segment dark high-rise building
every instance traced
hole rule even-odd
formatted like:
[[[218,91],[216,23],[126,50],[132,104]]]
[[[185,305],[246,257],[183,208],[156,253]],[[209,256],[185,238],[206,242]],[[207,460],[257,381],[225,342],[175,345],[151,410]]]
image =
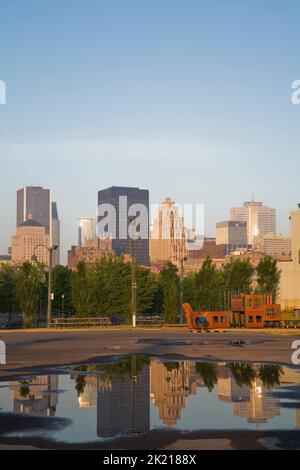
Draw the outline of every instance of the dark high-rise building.
[[[32,219],[38,222],[46,228],[46,234],[51,234],[51,226],[52,218],[51,214],[52,210],[51,199],[51,192],[49,189],[45,189],[41,187],[33,187],[29,186],[21,189],[17,191],[17,227],[21,226],[23,222],[25,222],[30,219]]]
[[[57,204],[56,202],[52,202],[52,246],[57,248],[53,248],[52,261],[53,265],[59,265],[60,261],[60,222],[58,217]]]
[[[109,217],[110,223],[116,227],[113,235],[109,227],[107,235],[112,237],[112,248],[118,256],[125,253],[132,254],[132,249],[137,263],[148,266],[150,264],[149,253],[149,191],[144,189],[113,186],[98,192],[98,222]],[[133,217],[133,213],[140,214],[139,205],[146,210],[147,215],[144,219],[143,227],[137,225],[136,229],[139,234],[139,238],[132,240],[128,233],[128,227]],[[110,205],[114,208],[115,216],[111,216],[106,205]],[[104,233],[99,233],[98,236],[103,237]]]
[[[110,382],[99,377],[97,393],[97,435],[104,438],[113,437],[117,435],[139,434],[148,432],[150,428],[150,370],[149,365],[145,365],[144,369],[138,374],[136,380],[130,376],[118,377]]]

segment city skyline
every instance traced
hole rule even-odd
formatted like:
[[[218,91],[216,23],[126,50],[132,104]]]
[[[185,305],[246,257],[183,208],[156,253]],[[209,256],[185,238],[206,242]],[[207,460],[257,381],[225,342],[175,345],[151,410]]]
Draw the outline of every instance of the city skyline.
[[[95,196],[100,187],[115,185],[146,187],[151,193],[151,202],[159,204],[167,194],[178,202],[203,203],[206,208],[206,234],[212,236],[216,222],[228,219],[228,209],[241,201],[246,201],[254,191],[255,197],[278,209],[278,232],[289,233],[288,213],[298,203],[299,135],[300,106],[292,104],[292,83],[299,78],[299,31],[298,24],[299,2],[291,0],[288,7],[278,6],[274,8],[271,0],[251,2],[251,7],[231,1],[200,2],[195,0],[154,2],[149,5],[132,0],[128,6],[119,1],[113,5],[92,1],[89,10],[79,1],[72,11],[72,19],[67,4],[60,5],[59,16],[50,0],[45,0],[42,7],[30,0],[25,4],[18,2],[19,18],[23,18],[21,27],[11,28],[10,24],[16,22],[14,7],[7,2],[0,11],[6,19],[0,32],[1,57],[1,79],[6,83],[6,104],[0,106],[0,159],[3,178],[0,189],[1,211],[0,252],[5,252],[14,229],[14,191],[25,184],[53,188],[53,198],[59,205],[64,255],[69,246],[76,243],[76,219],[81,216],[96,215]]]
[[[76,243],[69,244],[68,240],[63,238],[60,233],[61,220],[58,219],[57,208],[57,203],[52,201],[50,196],[49,201],[51,203],[54,214],[50,219],[59,225],[55,229],[55,239],[60,243],[58,255],[55,254],[55,260],[60,260],[60,250],[62,254],[61,259],[61,264],[67,264],[68,252],[71,246],[80,245],[81,230],[80,226],[83,221],[91,222],[93,219],[95,222],[95,238],[97,233],[96,224],[99,206],[98,206],[95,217],[89,217],[83,216],[77,217],[76,233],[72,235],[75,236]],[[45,189],[40,186],[35,187],[31,186],[27,187],[25,186],[16,191],[17,196],[16,213],[17,225],[20,218],[20,194],[27,191],[33,191],[33,194],[37,191],[47,194],[53,193],[53,188]],[[149,226],[154,227],[159,208],[167,199],[173,199],[166,196],[160,204],[156,204],[149,203]],[[125,190],[136,190],[139,188],[130,188],[114,186],[110,188],[102,189],[96,193],[99,199],[99,193],[107,191],[111,189],[124,191]],[[242,209],[228,208],[228,216],[227,221],[233,224],[236,219],[234,211]],[[217,233],[217,227],[221,224],[217,220],[214,227],[214,231],[210,234],[204,233],[205,237],[212,238],[218,238]],[[253,205],[258,205],[264,207],[264,202],[254,201],[254,196],[252,193],[252,202],[244,202],[244,207],[249,204]],[[1,250],[1,245],[0,248],[0,255],[6,255],[8,250],[11,246],[11,242],[9,244]],[[23,217],[23,221],[31,219],[35,220],[40,218],[39,217],[35,217],[30,213]],[[275,223],[273,233],[267,230],[266,234],[274,233],[280,235],[281,231],[276,230],[276,223]],[[184,228],[188,230],[193,230],[193,227],[187,226],[183,216]],[[174,200],[173,205],[177,210],[181,204]],[[134,202],[129,199],[128,202],[128,208]],[[277,208],[270,210],[274,211],[275,217],[276,218]],[[149,250],[151,236],[149,233]],[[126,253],[130,254],[130,250],[125,251]],[[149,194],[149,200],[151,200],[151,194]],[[10,237],[10,242],[13,234],[13,232]],[[206,219],[206,214],[204,211],[204,216]],[[290,234],[290,228],[287,233]],[[269,210],[267,206],[265,210]],[[204,228],[206,228],[206,224],[204,224]],[[142,190],[147,192],[149,190]],[[0,233],[0,240],[1,238],[1,231]]]

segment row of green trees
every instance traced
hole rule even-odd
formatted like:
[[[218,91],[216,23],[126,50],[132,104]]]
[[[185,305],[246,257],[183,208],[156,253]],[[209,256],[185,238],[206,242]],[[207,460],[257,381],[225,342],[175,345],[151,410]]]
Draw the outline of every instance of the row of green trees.
[[[228,263],[224,265],[223,269],[218,270],[210,258],[207,258],[199,271],[191,274],[184,279],[184,297],[185,301],[190,303],[196,310],[206,310],[227,309],[229,306],[230,293],[250,292],[254,289],[260,292],[271,293],[276,301],[280,279],[280,271],[278,268],[276,260],[269,256],[265,256],[258,264],[255,269],[249,259],[243,260],[237,259],[233,259]]]
[[[52,289],[54,296],[52,311],[60,314],[63,308],[65,312],[75,313],[79,317],[103,315],[107,316],[116,315],[124,322],[130,322],[131,280],[131,265],[121,257],[112,256],[104,258],[94,265],[87,265],[81,261],[78,265],[76,273],[64,266],[57,266],[52,269]],[[226,308],[226,297],[229,291],[241,292],[250,291],[254,280],[258,290],[272,292],[276,297],[280,276],[276,261],[266,255],[254,270],[249,260],[232,260],[221,270],[217,270],[211,259],[207,258],[199,271],[185,276],[183,284],[183,300],[190,303],[196,310]],[[24,316],[24,326],[28,327],[36,325],[37,313],[45,308],[47,301],[47,291],[48,273],[45,265],[26,262],[18,266],[4,265],[0,266],[0,313],[22,312]],[[176,323],[180,312],[180,277],[176,266],[170,263],[157,275],[145,267],[137,266],[137,313],[155,313],[163,315],[167,323]]]

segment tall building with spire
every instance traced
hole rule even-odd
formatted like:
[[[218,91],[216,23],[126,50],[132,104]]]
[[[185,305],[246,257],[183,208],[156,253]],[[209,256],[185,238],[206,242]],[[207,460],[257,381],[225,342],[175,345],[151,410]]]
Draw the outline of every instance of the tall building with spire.
[[[185,233],[184,220],[179,208],[171,198],[167,197],[158,209],[158,213],[153,225],[151,235],[150,253],[151,261],[170,261],[176,263],[178,263],[187,256],[186,238]]]

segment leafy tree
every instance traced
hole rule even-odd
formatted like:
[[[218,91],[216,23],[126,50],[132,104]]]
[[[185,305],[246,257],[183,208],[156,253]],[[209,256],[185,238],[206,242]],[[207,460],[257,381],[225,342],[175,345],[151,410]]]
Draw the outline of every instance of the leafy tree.
[[[199,310],[210,310],[217,309],[219,305],[221,282],[220,274],[217,270],[215,265],[209,257],[203,262],[201,269],[195,274],[194,279],[194,300],[195,308]]]
[[[95,307],[95,300],[92,295],[90,284],[90,279],[88,267],[83,261],[79,262],[77,267],[77,271],[72,273],[72,278],[71,282],[72,288],[72,302],[74,306],[77,317],[90,317]]]
[[[97,314],[102,314],[109,315],[116,314],[123,318],[124,321],[129,321],[131,310],[131,267],[130,263],[126,263],[122,257],[112,256],[105,257],[96,264],[92,270],[91,278],[92,280],[92,293],[95,300]]]
[[[274,300],[276,300],[281,273],[277,266],[277,261],[270,256],[266,255],[263,259],[262,258],[256,268],[257,278],[257,282],[259,290],[272,293]]]
[[[167,323],[177,323],[178,317],[180,313],[180,283],[178,275],[178,269],[173,263],[168,263],[165,268],[160,271],[159,278],[158,282],[159,282],[162,295],[162,312]]]
[[[184,278],[183,283],[183,301],[184,303],[188,303],[195,308],[196,308],[195,295],[195,273],[193,272],[191,273],[190,273]]]
[[[157,287],[156,276],[149,271],[150,270],[141,266],[137,266],[137,314],[153,312],[153,305],[155,292]]]
[[[16,292],[16,296],[19,304],[24,316],[24,327],[27,328],[35,326],[36,322],[36,317],[39,300],[42,288],[45,286],[45,267],[41,264],[32,264],[29,262],[25,262],[17,269]]]
[[[15,293],[17,277],[16,274],[16,267],[9,265],[2,265],[0,268],[0,313],[11,313],[19,309],[16,298]]]
[[[52,310],[55,312],[61,312],[62,308],[62,296],[64,296],[63,303],[64,301],[64,312],[72,312],[74,311],[72,299],[72,270],[66,266],[58,265],[53,268],[52,273],[52,291],[54,294],[54,298],[52,304]]]
[[[225,264],[222,272],[223,282],[223,288],[234,291],[246,291],[251,289],[252,280],[255,270],[251,263],[249,259],[244,260],[236,259],[232,258],[229,263]]]

